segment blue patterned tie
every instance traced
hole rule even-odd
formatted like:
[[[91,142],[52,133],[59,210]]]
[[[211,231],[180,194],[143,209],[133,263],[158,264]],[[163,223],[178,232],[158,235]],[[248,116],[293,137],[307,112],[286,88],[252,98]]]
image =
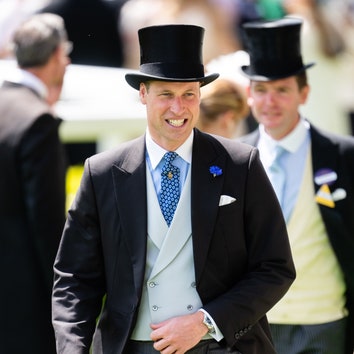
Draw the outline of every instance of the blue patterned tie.
[[[280,164],[280,160],[281,156],[285,153],[286,150],[282,147],[278,145],[277,144],[275,151],[275,157],[272,164],[271,165],[269,170],[270,176],[270,180],[272,184],[278,198],[281,207],[283,207],[283,195],[285,184],[285,182],[286,178],[284,169],[282,168]]]
[[[178,167],[172,165],[172,161],[179,155],[174,152],[167,152],[164,156],[165,163],[162,169],[161,176],[161,181],[160,204],[161,210],[168,226],[171,224],[174,214],[176,208],[179,200],[180,194],[179,179],[180,175],[180,171]]]

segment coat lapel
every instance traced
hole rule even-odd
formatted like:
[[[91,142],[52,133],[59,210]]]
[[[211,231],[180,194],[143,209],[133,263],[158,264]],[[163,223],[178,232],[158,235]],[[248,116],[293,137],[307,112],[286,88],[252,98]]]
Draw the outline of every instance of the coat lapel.
[[[312,150],[313,172],[314,178],[318,172],[322,169],[327,169],[336,172],[338,175],[338,146],[322,135],[312,126],[310,132],[311,132]],[[322,186],[315,184],[315,193]],[[333,184],[333,186],[337,185],[336,180]]]
[[[195,130],[193,149],[192,174],[191,177],[191,206],[192,226],[193,244],[195,260],[196,280],[198,283],[207,258],[208,250],[217,216],[219,205],[219,201],[226,171],[225,172],[226,151],[218,141],[211,137]],[[211,166],[217,166],[222,169],[223,173],[219,176],[213,177],[209,170]]]
[[[324,186],[315,182],[315,177],[319,175],[320,172],[325,170],[327,173],[331,172],[335,172],[337,176],[335,180],[328,184],[328,187],[332,195],[338,189],[345,189],[344,182],[342,178],[341,171],[339,171],[338,163],[339,151],[338,153],[339,146],[327,137],[323,135],[315,128],[311,125],[312,154],[314,186],[315,194],[319,192],[319,189]],[[334,207],[329,207],[320,203],[318,204],[321,212],[322,217],[326,224],[326,225],[335,224],[335,220],[341,220],[343,215],[345,215],[346,204],[341,200],[337,201],[334,201]],[[343,225],[342,220],[339,224]],[[336,232],[339,232],[338,227]]]
[[[144,277],[146,253],[147,223],[147,214],[146,207],[147,203],[146,196],[145,137],[140,137],[120,155],[120,160],[115,163],[112,167],[112,175],[114,186],[114,192],[118,210],[118,214],[121,224],[122,229],[119,234],[124,236],[124,242],[126,242],[131,254],[133,264],[136,265],[134,269],[135,275],[135,287],[140,290]]]

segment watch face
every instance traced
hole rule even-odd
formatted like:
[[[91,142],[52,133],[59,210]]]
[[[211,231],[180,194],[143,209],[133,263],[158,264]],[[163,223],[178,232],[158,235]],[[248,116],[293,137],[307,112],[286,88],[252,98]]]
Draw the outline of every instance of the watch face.
[[[215,332],[214,326],[213,325],[211,321],[207,315],[205,313],[203,323],[205,324],[208,329],[208,333],[212,333]]]

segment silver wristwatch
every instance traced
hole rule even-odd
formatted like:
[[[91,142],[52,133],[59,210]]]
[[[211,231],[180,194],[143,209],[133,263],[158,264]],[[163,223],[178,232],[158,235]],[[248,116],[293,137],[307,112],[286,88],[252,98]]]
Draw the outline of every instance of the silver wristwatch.
[[[215,333],[215,329],[213,324],[212,322],[206,313],[204,313],[203,324],[207,327],[208,331],[209,334],[214,333]]]

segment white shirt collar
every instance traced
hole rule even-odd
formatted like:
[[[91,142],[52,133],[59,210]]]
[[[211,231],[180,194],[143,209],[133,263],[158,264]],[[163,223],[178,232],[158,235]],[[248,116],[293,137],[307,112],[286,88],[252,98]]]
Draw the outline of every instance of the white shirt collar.
[[[160,146],[154,142],[152,138],[148,128],[147,127],[146,134],[146,147],[150,160],[152,169],[155,169],[167,151]],[[194,132],[192,131],[190,135],[187,139],[175,152],[185,161],[190,164],[192,159],[192,148],[193,144]]]
[[[277,141],[271,138],[265,131],[264,127],[261,123],[259,127],[260,137],[260,145],[267,146],[268,150],[274,150],[276,145],[279,145],[289,152],[293,153],[298,150],[298,148],[302,145],[306,138],[309,131],[310,127],[309,123],[301,116],[299,121],[295,128],[287,135],[282,139]]]
[[[16,68],[10,75],[7,79],[9,81],[14,83],[23,85],[30,88],[36,92],[44,99],[48,96],[48,91],[44,83],[37,77],[31,73],[27,71],[22,69]]]

